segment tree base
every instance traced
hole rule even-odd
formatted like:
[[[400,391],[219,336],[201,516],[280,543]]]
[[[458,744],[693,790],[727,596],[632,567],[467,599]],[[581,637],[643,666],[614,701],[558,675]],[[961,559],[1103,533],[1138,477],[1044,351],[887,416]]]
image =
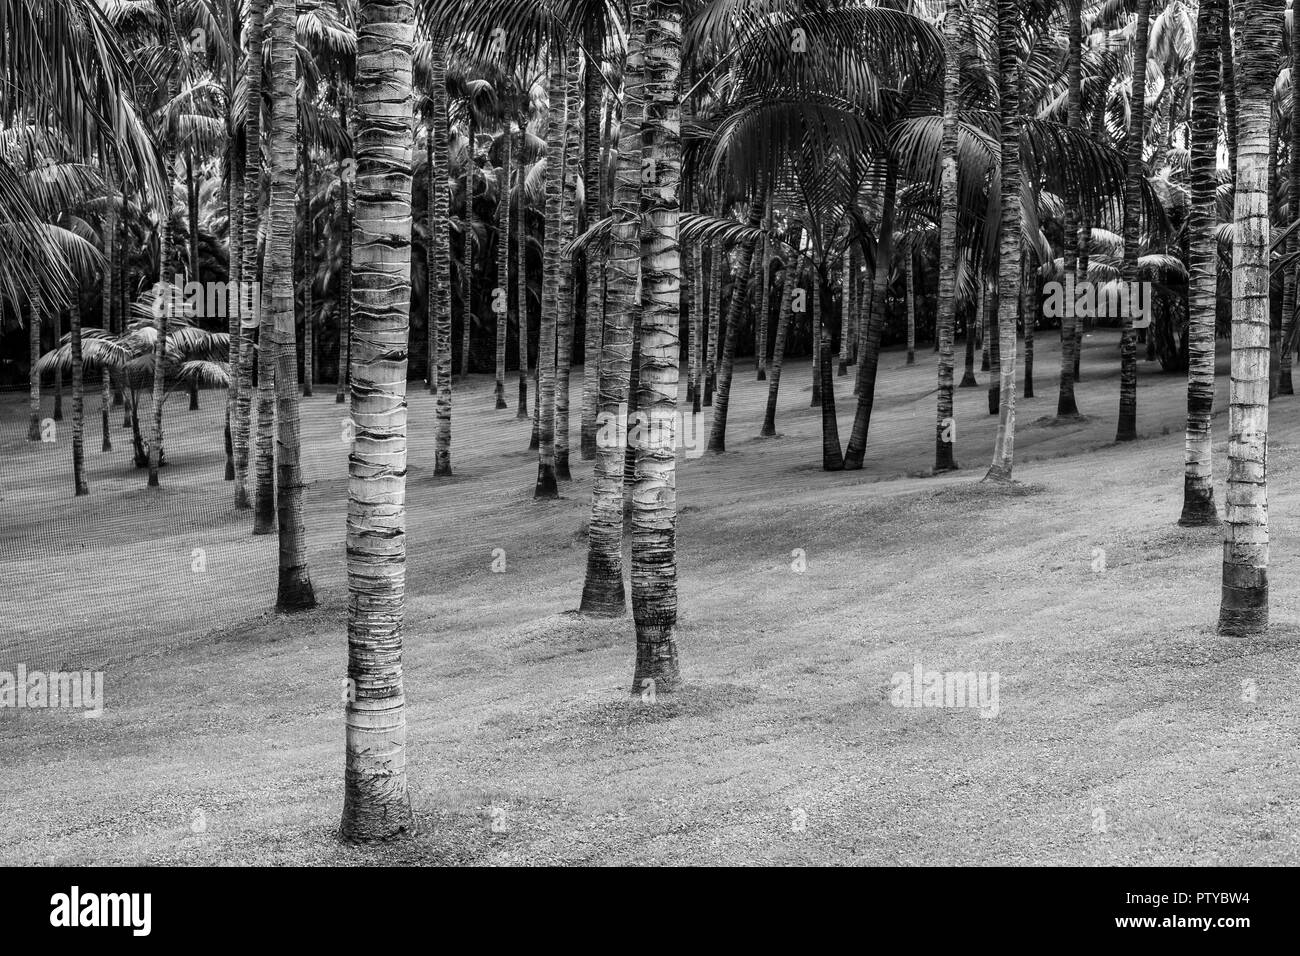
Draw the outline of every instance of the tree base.
[[[559,497],[556,473],[554,465],[539,464],[539,470],[534,493],[534,499],[554,499]]]
[[[960,388],[967,388],[978,387],[979,383],[972,370],[967,370],[965,373],[958,386]]]

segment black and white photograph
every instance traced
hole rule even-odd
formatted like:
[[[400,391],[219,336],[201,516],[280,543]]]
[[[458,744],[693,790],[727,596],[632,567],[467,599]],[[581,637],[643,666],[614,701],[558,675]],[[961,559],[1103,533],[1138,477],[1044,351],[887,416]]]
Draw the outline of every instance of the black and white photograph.
[[[284,868],[765,867],[990,868],[1090,873],[1106,887],[1056,904],[1119,938],[1178,928],[1231,946],[1251,939],[1255,873],[1300,864],[1300,407],[1292,377],[1300,345],[1300,23],[1284,0],[0,0],[0,862],[6,882],[44,887],[25,921],[141,937],[178,915],[157,892],[239,866],[269,892]],[[156,889],[115,898],[114,872]]]

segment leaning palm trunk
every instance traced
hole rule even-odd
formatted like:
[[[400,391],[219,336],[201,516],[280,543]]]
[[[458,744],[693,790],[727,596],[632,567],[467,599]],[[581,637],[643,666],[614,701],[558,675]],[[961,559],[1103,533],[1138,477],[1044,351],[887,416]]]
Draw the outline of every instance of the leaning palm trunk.
[[[955,456],[954,351],[957,205],[958,169],[957,142],[960,86],[959,39],[959,0],[948,0],[944,26],[945,70],[943,129],[941,145],[939,280],[936,322],[936,335],[939,346],[935,463],[935,472],[954,471],[958,467]],[[967,331],[967,375],[973,377],[973,340]]]
[[[993,459],[985,480],[1008,482],[1012,479],[1015,427],[1016,316],[1021,267],[1021,189],[1019,91],[1018,61],[1019,15],[1015,0],[998,0],[999,42],[999,108],[1001,132],[1000,161],[1000,191],[1001,203],[998,296],[998,321],[1000,376],[999,421]]]
[[[869,425],[874,402],[874,393],[880,354],[880,342],[885,320],[885,302],[891,263],[893,222],[897,180],[897,165],[892,157],[887,157],[883,209],[879,230],[872,296],[862,362],[859,367],[855,385],[857,403],[852,429],[845,456],[845,470],[856,470],[862,468]]]
[[[28,321],[29,363],[29,416],[28,441],[41,441],[41,399],[40,394],[41,376],[37,366],[41,355],[41,328],[43,304],[40,292],[35,291],[30,305]]]
[[[410,92],[413,9],[410,0],[361,0],[357,42],[355,269],[355,349],[352,362],[351,419],[356,427],[349,462],[347,533],[348,633],[345,796],[340,836],[351,843],[387,840],[413,835],[416,826],[407,789],[402,654],[405,577],[405,484],[407,453],[406,385],[410,287],[410,215],[394,216],[392,209],[409,209],[411,190]]]
[[[70,297],[70,344],[73,399],[73,467],[75,496],[89,495],[85,472],[84,451],[84,399],[81,318],[78,289],[74,285]]]
[[[272,352],[277,363],[274,379],[276,434],[276,498],[279,562],[277,611],[290,612],[312,608],[317,604],[307,565],[302,497],[304,485],[300,459],[299,406],[295,333],[294,250],[295,139],[299,136],[296,99],[297,67],[295,44],[295,9],[287,3],[275,2],[270,23],[271,42],[272,113],[270,152],[269,242],[267,252],[267,277],[272,299],[266,328],[271,334]],[[309,238],[303,250],[310,268]],[[303,316],[304,330],[310,324],[310,311]],[[309,355],[305,367],[311,369]]]
[[[1149,29],[1151,0],[1137,0],[1137,25],[1134,42],[1132,88],[1127,146],[1123,230],[1123,263],[1121,277],[1130,290],[1138,280],[1141,192],[1143,177],[1143,154],[1147,50]],[[1126,309],[1123,318],[1121,344],[1120,409],[1116,441],[1135,440],[1137,435],[1137,340],[1131,310]]]
[[[680,177],[680,100],[677,91],[681,50],[681,5],[675,0],[653,0],[646,30],[646,126],[650,132],[646,159],[653,164],[655,188],[647,190],[644,221],[643,274],[638,420],[642,433],[636,447],[635,482],[632,497],[632,604],[638,642],[632,694],[672,693],[681,686],[677,652],[676,497],[676,412],[679,372],[679,301],[678,188]]]
[[[561,265],[561,215],[564,142],[564,123],[563,110],[565,83],[564,52],[561,42],[553,36],[548,56],[550,61],[548,118],[546,131],[547,151],[545,178],[545,224],[541,320],[539,328],[537,405],[539,441],[539,464],[534,498],[558,498],[555,452],[556,337]]]
[[[736,347],[741,323],[741,314],[747,297],[744,285],[751,270],[757,239],[755,235],[742,243],[736,278],[729,304],[726,325],[726,335],[718,375],[713,418],[707,447],[710,452],[721,453],[725,451],[725,437]],[[751,203],[747,224],[750,229],[756,229],[762,221],[766,206],[766,196],[760,192]]]
[[[1214,397],[1218,243],[1215,235],[1217,176],[1215,172],[1218,130],[1218,73],[1224,0],[1202,0],[1198,11],[1196,57],[1192,93],[1189,172],[1191,197],[1188,219],[1190,272],[1188,347],[1189,352],[1183,508],[1179,523],[1183,525],[1218,524],[1213,488],[1211,415]]]
[[[436,392],[435,476],[451,475],[452,376],[451,345],[451,293],[449,137],[446,89],[446,52],[443,39],[436,35],[432,41],[430,84],[434,94],[430,131],[433,141],[428,187],[429,243],[434,251],[427,257],[429,292],[427,298],[429,335],[432,342],[430,388]]]
[[[252,430],[252,397],[255,342],[259,307],[257,246],[261,175],[261,91],[264,20],[267,0],[252,0],[247,34],[245,126],[246,142],[242,180],[244,188],[240,270],[243,282],[240,294],[240,323],[238,341],[231,341],[231,357],[237,389],[234,420],[235,507],[240,510],[249,508],[248,471]]]
[[[604,617],[622,616],[626,607],[623,574],[624,481],[627,434],[626,399],[630,378],[631,336],[639,306],[637,291],[641,250],[641,156],[633,144],[639,145],[643,112],[645,2],[638,0],[633,4],[624,77],[623,107],[611,210],[613,221],[606,270],[609,277],[608,300],[600,359],[599,411],[586,574],[580,609],[583,614]]]
[[[1232,297],[1232,341],[1226,518],[1219,633],[1236,636],[1262,632],[1268,625],[1268,582],[1267,468],[1269,332],[1269,234],[1267,162],[1273,68],[1281,32],[1283,0],[1241,0],[1235,5],[1236,31],[1241,46],[1238,79],[1238,137],[1234,218]]]
[[[793,313],[793,294],[798,282],[799,249],[802,236],[802,224],[794,223],[791,240],[785,263],[782,294],[778,310],[778,318],[773,350],[773,358],[769,371],[767,400],[764,419],[760,432],[760,437],[772,437],[776,435],[775,422],[777,401],[786,345]]]
[[[569,462],[571,366],[575,309],[576,268],[573,253],[565,251],[561,256],[558,293],[557,320],[555,426],[555,468],[557,479],[566,481],[572,478]],[[577,221],[577,176],[581,139],[578,76],[579,57],[576,50],[568,49],[565,53],[566,72],[565,83],[565,134],[563,188],[560,222],[562,229],[560,240],[562,249],[567,250],[575,236]]]

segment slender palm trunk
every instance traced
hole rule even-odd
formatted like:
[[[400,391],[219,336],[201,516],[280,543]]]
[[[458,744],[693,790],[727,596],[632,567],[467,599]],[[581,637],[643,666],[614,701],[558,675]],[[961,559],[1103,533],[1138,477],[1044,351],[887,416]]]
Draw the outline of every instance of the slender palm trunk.
[[[462,300],[461,316],[462,320],[460,371],[462,380],[467,382],[470,371],[470,362],[474,313],[475,269],[475,223],[474,200],[475,174],[477,153],[475,125],[472,118],[468,126],[469,141],[469,160],[466,167],[463,194],[465,227],[462,233],[462,253],[460,273]]]
[[[567,481],[572,479],[569,461],[571,368],[575,315],[576,265],[573,254],[565,252],[561,255],[557,315],[555,430],[555,468],[557,480]],[[577,218],[577,186],[581,145],[581,108],[578,78],[579,55],[575,48],[565,52],[565,136],[561,217],[561,250],[568,249],[576,234]]]
[[[654,165],[656,189],[647,189],[643,247],[643,296],[638,407],[644,432],[636,447],[636,481],[632,499],[632,606],[636,629],[637,649],[632,694],[669,694],[681,686],[676,639],[678,597],[676,567],[676,455],[674,446],[679,354],[679,302],[678,187],[680,179],[680,101],[677,89],[681,58],[681,4],[675,0],[653,0],[646,30],[646,126],[649,131],[648,159]]]
[[[539,329],[538,366],[539,464],[534,498],[556,498],[558,493],[555,459],[555,416],[557,320],[560,303],[562,182],[564,151],[565,53],[561,44],[553,38],[548,55],[550,63],[547,132],[547,159],[545,189],[545,224],[541,320]]]
[[[508,180],[511,162],[512,137],[507,123],[504,135],[504,152],[503,161],[497,172],[499,185],[496,210],[497,224],[497,279],[492,298],[492,309],[496,316],[495,349],[495,408],[499,410],[508,407],[505,397],[506,351],[508,334],[509,292],[509,229],[510,225]]]
[[[606,268],[609,277],[608,299],[601,355],[597,449],[593,485],[586,574],[580,609],[583,614],[602,617],[620,617],[626,609],[623,575],[624,482],[628,418],[626,398],[629,386],[633,328],[639,308],[637,293],[641,254],[641,125],[643,120],[645,0],[633,3],[624,78],[623,108],[611,211],[614,219]]]
[[[741,323],[741,313],[747,296],[744,286],[751,269],[757,238],[751,238],[743,241],[735,282],[729,304],[726,325],[726,335],[719,371],[713,418],[707,447],[710,452],[721,453],[725,451],[725,437],[736,347]],[[747,225],[752,229],[757,228],[762,221],[766,206],[766,197],[760,193],[751,203]]]
[[[1234,11],[1241,58],[1237,87],[1239,117],[1234,220],[1232,299],[1232,340],[1226,517],[1219,633],[1236,636],[1259,633],[1267,629],[1269,537],[1267,515],[1267,476],[1269,324],[1269,245],[1267,160],[1273,71],[1282,22],[1283,0],[1237,0]]]
[[[1184,497],[1180,525],[1218,524],[1213,485],[1211,416],[1214,396],[1218,242],[1215,235],[1217,182],[1216,161],[1218,130],[1218,89],[1221,28],[1226,0],[1202,0],[1198,10],[1196,55],[1191,105],[1189,174],[1191,198],[1188,216],[1190,275],[1189,281],[1187,421],[1185,443]]]
[[[885,301],[891,264],[894,209],[897,184],[897,163],[888,156],[883,200],[884,204],[879,230],[872,298],[862,363],[859,367],[855,390],[857,403],[854,420],[845,456],[845,470],[862,469],[868,430],[874,401],[874,393],[879,361],[881,337],[885,320]]]
[[[688,254],[692,272],[692,290],[693,296],[691,326],[691,345],[694,367],[694,383],[692,401],[692,414],[700,414],[703,402],[703,384],[705,361],[705,351],[706,279],[702,243],[694,242]]]
[[[402,655],[406,557],[405,528],[405,486],[407,446],[406,374],[409,327],[410,271],[410,218],[393,218],[390,209],[410,205],[411,58],[414,12],[410,0],[361,0],[357,42],[356,234],[353,286],[357,294],[351,418],[357,425],[349,462],[347,533],[348,639],[345,794],[340,836],[348,842],[371,842],[412,836],[416,826],[407,789]]]
[[[274,3],[270,19],[272,103],[269,155],[270,159],[269,239],[266,268],[271,295],[269,315],[264,331],[269,331],[276,368],[274,378],[276,437],[276,502],[279,562],[277,612],[295,612],[317,606],[307,564],[302,496],[304,484],[300,459],[300,425],[295,332],[294,257],[294,197],[297,185],[295,161],[309,158],[296,149],[299,136],[296,99],[297,69],[295,34],[295,8],[288,3]],[[309,261],[309,239],[303,243],[304,256]],[[304,330],[310,324],[309,312],[303,318]],[[305,225],[304,236],[311,234]]]
[[[104,331],[111,334],[115,331],[113,318],[114,314],[117,245],[116,241],[117,225],[117,197],[115,193],[113,171],[110,164],[106,179],[106,198],[105,227],[103,233],[105,264],[101,277],[101,324]],[[109,412],[112,399],[111,392],[111,379],[108,363],[101,361],[101,452],[112,451],[110,431]]]
[[[237,355],[237,389],[234,420],[235,505],[237,510],[249,509],[248,471],[252,430],[252,399],[255,341],[260,303],[257,263],[257,247],[261,173],[261,92],[264,24],[266,0],[252,0],[246,34],[246,56],[245,149],[242,182],[244,188],[240,270],[242,278],[238,343],[232,342],[231,348]]]
[[[775,422],[777,401],[786,345],[793,314],[793,293],[798,284],[799,250],[802,237],[802,226],[797,222],[793,227],[790,247],[786,257],[781,298],[778,311],[778,318],[772,363],[769,370],[767,403],[759,437],[772,437],[776,435]]]
[[[311,201],[315,179],[309,150],[305,142],[300,148],[302,209],[301,216],[301,257],[303,273],[303,313],[302,318],[303,340],[303,371],[302,396],[309,397],[313,396],[315,352],[313,284],[315,272],[314,254],[315,236],[314,222],[311,213]]]
[[[75,496],[89,495],[89,491],[85,473],[84,450],[84,406],[83,363],[79,290],[74,287],[70,295],[70,345],[73,399],[73,439],[72,443]]]
[[[599,356],[601,351],[605,296],[601,280],[602,272],[600,260],[592,248],[584,253],[586,294],[583,383],[581,415],[580,452],[582,459],[591,460],[597,457],[596,429],[599,382]],[[588,226],[602,213],[605,205],[601,159],[601,120],[604,89],[597,62],[588,57],[584,68],[582,142],[585,221]],[[593,29],[588,28],[586,46],[588,52],[597,49],[599,40]]]
[[[1067,125],[1072,130],[1079,131],[1082,127],[1082,0],[1068,0]],[[1077,344],[1075,309],[1067,308],[1061,319],[1061,364],[1058,385],[1057,417],[1078,416],[1078,410],[1074,387],[1074,369]],[[1068,287],[1078,284],[1078,217],[1079,197],[1077,188],[1072,182],[1066,189],[1064,227],[1064,265]]]
[[[336,313],[338,346],[335,402],[340,404],[344,402],[345,394],[350,382],[350,365],[352,324],[351,319],[352,243],[353,217],[351,199],[351,181],[355,169],[353,156],[340,161],[341,170],[339,196],[341,217],[343,222],[342,257]],[[340,105],[340,120],[344,130],[349,130],[347,100],[345,94],[344,103]]]
[[[814,267],[813,326],[815,334],[815,346],[821,354],[819,370],[822,394],[821,413],[822,439],[822,468],[827,471],[843,470],[843,460],[836,416],[833,386],[833,354],[831,350],[832,338],[829,329],[825,326],[822,300],[823,286],[819,270]]]
[[[159,487],[159,469],[163,462],[162,449],[163,434],[162,421],[163,403],[166,395],[165,378],[166,367],[165,354],[168,319],[175,301],[172,289],[174,274],[172,251],[172,225],[169,194],[162,209],[159,242],[161,265],[161,279],[167,300],[163,307],[158,310],[157,331],[154,344],[152,368],[153,372],[151,422],[151,431],[148,450],[148,487]],[[163,162],[164,181],[170,187],[174,172],[174,150],[165,146]],[[56,373],[56,386],[61,377]]]
[[[41,355],[41,329],[43,305],[39,289],[33,293],[28,317],[29,373],[29,423],[27,441],[41,441],[41,399],[40,395],[41,377],[37,366]]]
[[[955,453],[954,350],[954,334],[956,314],[955,284],[957,255],[956,244],[958,201],[958,161],[957,152],[958,114],[960,91],[960,32],[958,0],[948,0],[944,25],[945,68],[943,137],[941,143],[939,268],[936,332],[939,347],[935,458],[935,472],[943,472],[958,469]],[[973,340],[967,331],[967,376],[973,379]]]
[[[1000,77],[999,82],[1001,209],[998,289],[998,320],[1000,377],[999,421],[993,460],[985,479],[1007,483],[1012,480],[1015,428],[1016,316],[1021,265],[1020,150],[1019,78],[1018,74],[1019,14],[1015,0],[998,0]]]
[[[1131,289],[1138,280],[1138,266],[1140,231],[1141,189],[1143,174],[1143,155],[1147,50],[1150,19],[1151,0],[1138,0],[1136,13],[1137,21],[1133,52],[1132,94],[1130,100],[1130,124],[1127,137],[1123,232],[1124,252],[1121,278]],[[1134,440],[1137,436],[1137,337],[1133,325],[1131,310],[1124,310],[1121,343],[1120,408],[1116,441]]]
[[[227,299],[226,331],[228,335],[227,360],[229,371],[229,383],[226,396],[225,429],[226,460],[224,479],[233,482],[235,478],[234,435],[238,390],[240,331],[240,316],[242,299],[242,259],[240,247],[242,236],[243,206],[243,170],[241,158],[232,146],[228,156],[230,172],[226,194],[228,222],[228,251],[229,273],[235,293]]]
[[[451,437],[453,393],[451,347],[452,291],[451,280],[449,136],[446,89],[446,49],[442,37],[435,36],[432,43],[430,82],[434,95],[430,133],[433,139],[433,153],[428,186],[431,246],[433,251],[428,273],[431,292],[428,296],[429,324],[433,346],[429,361],[436,374],[430,376],[430,390],[436,390],[435,476],[452,475],[451,454]]]
[[[1296,93],[1300,86],[1300,31],[1293,26],[1289,48],[1289,64],[1293,94],[1291,98],[1289,157],[1290,210],[1292,222],[1300,218],[1300,96]],[[1300,266],[1292,266],[1285,271],[1285,289],[1281,335],[1283,345],[1279,357],[1278,392],[1284,395],[1294,394],[1292,373],[1293,350],[1285,346],[1291,339],[1300,282]],[[1293,232],[1287,242],[1286,251],[1293,256],[1300,248],[1300,238]]]
[[[528,238],[526,212],[523,190],[527,167],[524,148],[526,137],[525,122],[520,118],[520,143],[518,173],[519,192],[517,204],[518,208],[516,236],[517,272],[516,279],[516,317],[519,378],[518,383],[518,405],[516,419],[529,419],[528,402],[528,383],[531,359],[529,342],[530,328],[528,308],[527,255]]]
[[[765,235],[762,240],[763,249],[759,274],[759,297],[756,336],[756,352],[755,356],[756,380],[761,381],[766,380],[768,363],[767,357],[768,349],[768,319],[770,308],[770,278],[772,255],[772,243],[770,237]],[[769,230],[772,222],[772,213],[769,206],[767,218]],[[842,346],[842,353],[847,350]],[[841,338],[847,340],[847,336]]]
[[[1028,398],[1034,397],[1033,369],[1034,365],[1034,335],[1038,302],[1037,295],[1037,286],[1033,264],[1028,249],[1022,249],[1022,271],[1020,295],[1020,309],[1025,351],[1023,397]]]
[[[708,321],[706,362],[703,405],[710,408],[713,404],[718,356],[718,342],[720,334],[723,270],[725,257],[721,241],[716,240],[710,244],[711,256],[707,282],[708,302]]]

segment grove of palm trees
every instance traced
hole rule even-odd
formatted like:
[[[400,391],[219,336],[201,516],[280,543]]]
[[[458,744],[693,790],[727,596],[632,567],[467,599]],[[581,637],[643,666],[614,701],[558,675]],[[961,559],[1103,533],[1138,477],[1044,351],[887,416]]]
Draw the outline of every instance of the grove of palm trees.
[[[0,766],[5,766],[0,862],[25,865],[730,864],[1296,865],[1300,858],[1295,806],[1300,563],[1297,401],[1292,382],[1300,269],[1300,38],[1285,0],[0,0]]]

